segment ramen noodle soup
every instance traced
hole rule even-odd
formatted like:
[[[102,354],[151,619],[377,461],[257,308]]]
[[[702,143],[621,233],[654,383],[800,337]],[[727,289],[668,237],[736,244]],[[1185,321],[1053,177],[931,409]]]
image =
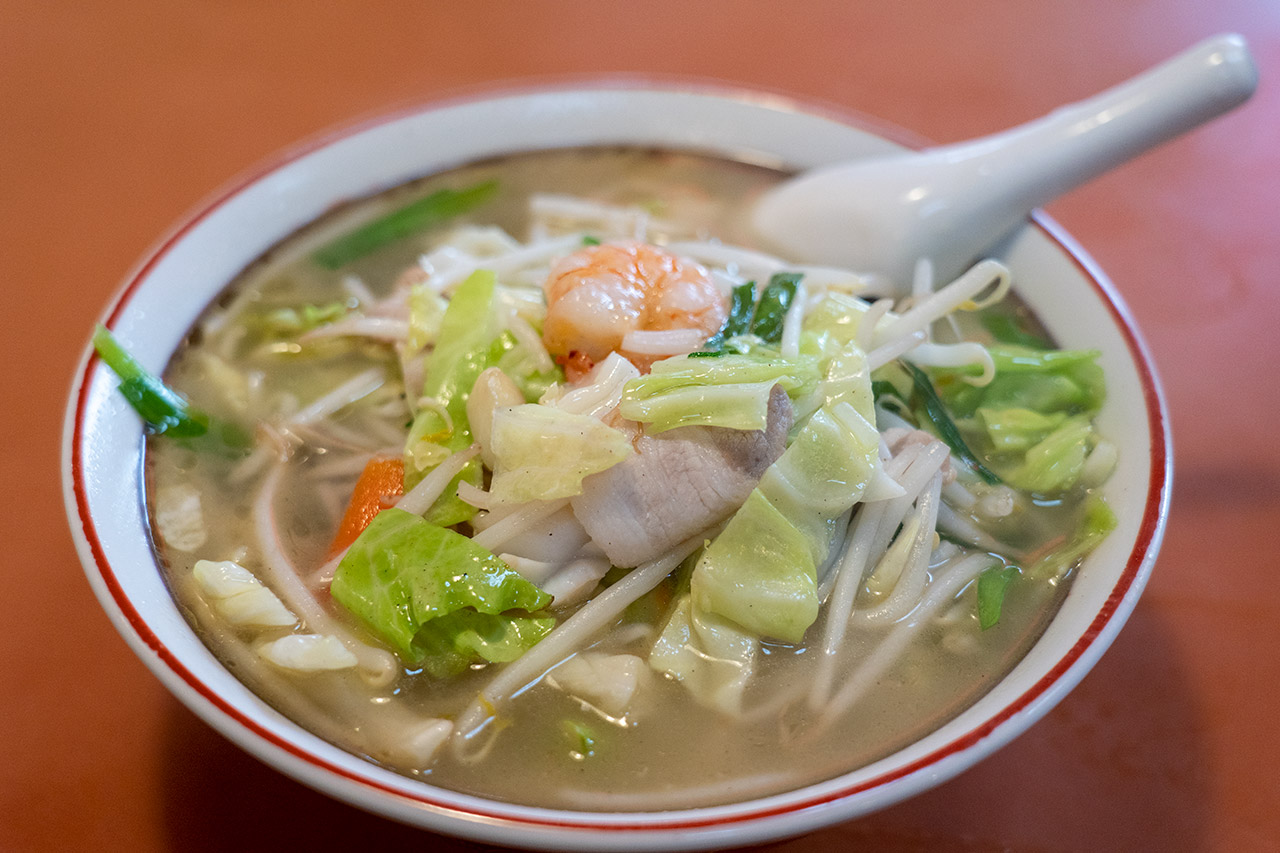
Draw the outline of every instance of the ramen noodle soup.
[[[743,224],[752,199],[786,175],[761,167],[691,153],[613,148],[530,153],[468,165],[345,206],[280,244],[245,271],[200,318],[161,380],[141,374],[103,329],[94,341],[150,427],[145,466],[154,537],[173,594],[195,629],[226,666],[280,712],[344,749],[411,777],[460,792],[543,807],[626,812],[698,807],[775,793],[843,774],[915,741],[971,705],[1016,664],[1050,621],[1080,560],[1116,523],[1097,490],[1114,467],[1115,449],[1092,425],[1105,393],[1096,351],[1058,349],[1019,301],[1006,267],[986,259],[952,282],[933,282],[922,263],[910,298],[891,303],[875,276],[771,256]]]

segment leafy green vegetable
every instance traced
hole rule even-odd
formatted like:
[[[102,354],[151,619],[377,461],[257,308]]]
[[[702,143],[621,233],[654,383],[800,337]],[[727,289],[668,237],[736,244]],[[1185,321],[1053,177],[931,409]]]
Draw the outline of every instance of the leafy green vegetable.
[[[460,189],[442,189],[375,220],[327,244],[312,255],[313,261],[328,269],[337,269],[390,243],[469,211],[493,197],[499,187],[496,181],[488,181]]]
[[[746,684],[752,675],[760,641],[733,622],[706,611],[695,605],[690,594],[686,593],[677,598],[649,655],[649,665],[657,671],[667,673],[682,683],[700,704],[730,714],[740,713]]]
[[[995,367],[995,379],[985,386],[977,386],[961,381],[961,377],[978,368],[939,368],[933,370],[940,394],[957,417],[970,417],[978,408],[999,409],[1021,408],[1041,413],[1096,414],[1105,399],[1105,381],[1102,369],[1096,362],[1099,353],[1095,350],[1060,350],[1042,351],[1007,345],[988,347]]]
[[[681,426],[696,424],[726,427],[743,430],[757,430],[766,428],[769,396],[774,385],[780,385],[791,394],[801,394],[815,387],[818,377],[817,360],[810,357],[787,359],[763,355],[727,353],[715,359],[679,357],[665,359],[654,364],[650,374],[626,382],[619,411],[624,417],[646,423],[653,434]]]
[[[527,402],[537,402],[552,384],[564,381],[564,373],[561,367],[554,365],[550,371],[539,370],[539,362],[535,355],[519,345],[513,333],[505,331],[492,343],[490,348],[487,366],[496,366],[513,381],[520,390]]]
[[[1013,314],[1000,311],[983,311],[980,316],[982,325],[995,340],[1001,343],[1012,344],[1031,349],[1053,349],[1052,342],[1042,336],[1028,332]]]
[[[491,362],[491,349],[495,335],[495,275],[483,270],[474,273],[458,287],[441,320],[436,344],[427,357],[423,395],[435,401],[439,408],[423,407],[417,411],[406,442],[406,489],[410,488],[451,453],[470,446],[472,439],[466,412],[466,400],[478,376]],[[431,521],[445,527],[469,519],[476,510],[456,497],[456,483],[463,479],[479,486],[481,474],[480,462],[472,461],[426,516]]]
[[[977,410],[978,416],[985,429],[987,437],[997,453],[1025,452],[1048,436],[1067,419],[1067,415],[1060,412],[1045,414],[1022,408],[992,409],[983,407]]]
[[[773,275],[761,295],[750,324],[751,333],[757,336],[766,343],[776,343],[780,341],[786,314],[794,298],[797,286],[802,277],[801,273],[778,273]]]
[[[999,621],[1007,588],[1010,582],[1020,574],[1016,566],[996,566],[982,572],[979,576],[977,584],[978,614],[980,627],[984,631],[996,625]]]
[[[750,329],[751,319],[755,309],[756,285],[754,280],[732,288],[730,298],[730,308],[725,325],[705,343],[701,351],[690,354],[695,357],[718,356],[728,351],[725,347],[727,341],[731,339],[747,333]]]
[[[259,312],[247,314],[244,322],[264,338],[282,338],[295,337],[303,333],[336,321],[346,315],[349,310],[347,304],[341,301],[335,301],[330,303],[275,307]]]
[[[513,661],[542,639],[555,625],[554,617],[515,614],[511,613],[491,614],[462,609],[426,622],[414,639],[414,649],[420,653],[422,667],[432,677],[442,679],[453,677],[463,672],[474,663],[482,661],[501,663]]]
[[[692,601],[697,610],[727,619],[758,636],[798,642],[817,616],[819,604],[816,592],[816,569],[808,540],[800,530],[769,502],[760,489],[755,489],[736,512],[722,533],[708,545],[698,562],[691,579]]]
[[[956,456],[970,465],[983,480],[990,484],[1000,483],[1000,478],[983,464],[970,449],[924,371],[912,364],[906,363],[906,367],[912,378],[916,393],[920,399],[924,410],[938,435],[951,449]]]
[[[1005,472],[1005,481],[1017,488],[1041,495],[1060,494],[1075,485],[1095,438],[1092,423],[1088,417],[1081,415],[1069,419],[1042,440],[1027,450],[1021,464]]]
[[[121,380],[119,390],[143,420],[147,432],[154,434],[166,433],[176,437],[197,437],[209,432],[209,420],[207,415],[191,406],[188,402],[164,383],[160,378],[149,372],[129,354],[106,327],[100,324],[96,327],[92,340],[93,346],[103,361]]]
[[[773,275],[757,301],[756,284],[753,280],[734,287],[731,293],[730,310],[724,327],[707,341],[700,351],[690,354],[694,358],[717,357],[734,350],[743,351],[748,347],[733,344],[734,339],[749,335],[753,336],[757,344],[775,344],[780,341],[786,314],[792,302],[802,273],[778,273]]]
[[[458,672],[474,661],[510,661],[535,644],[554,626],[554,617],[534,615],[552,599],[469,538],[404,511],[392,507],[379,513],[351,546],[337,568],[331,588],[334,599],[360,619],[409,663],[422,663],[432,674],[443,676]]]
[[[448,300],[422,284],[411,286],[409,302],[409,332],[405,344],[406,350],[411,353],[420,353],[428,346],[434,343],[439,334],[444,315],[448,306]]]
[[[490,492],[498,503],[517,503],[532,500],[549,500],[581,494],[585,476],[608,469],[632,454],[634,448],[627,436],[590,415],[572,413],[549,406],[526,404],[496,412],[493,420],[490,446],[495,462]]]
[[[565,719],[561,725],[561,730],[568,739],[571,745],[571,756],[576,760],[583,760],[594,755],[596,750],[597,737],[591,728],[584,723],[578,721]]]

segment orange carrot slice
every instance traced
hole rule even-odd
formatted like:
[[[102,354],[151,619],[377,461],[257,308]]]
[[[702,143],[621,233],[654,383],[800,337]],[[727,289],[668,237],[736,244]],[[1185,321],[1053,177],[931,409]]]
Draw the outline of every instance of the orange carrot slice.
[[[401,457],[377,456],[368,462],[355,486],[350,500],[330,547],[330,555],[334,556],[349,547],[380,511],[394,505],[395,499],[404,493],[404,463]]]

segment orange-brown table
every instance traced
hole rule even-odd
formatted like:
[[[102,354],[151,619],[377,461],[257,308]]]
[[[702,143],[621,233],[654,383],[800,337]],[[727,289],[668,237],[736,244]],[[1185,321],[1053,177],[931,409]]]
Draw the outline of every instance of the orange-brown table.
[[[988,850],[1280,850],[1280,402],[1280,6],[1270,0],[1023,0],[595,2],[133,0],[111,3],[3,0],[0,4],[0,250],[3,408],[0,563],[0,851],[458,848],[462,845],[384,821],[314,794],[244,755],[185,710],[135,659],[96,606],[73,551],[62,510],[57,451],[65,393],[90,324],[129,267],[172,221],[232,176],[300,137],[363,115],[496,82],[618,72],[692,76],[776,90],[873,114],[938,142],[956,141],[1021,122],[1104,88],[1219,30],[1247,35],[1264,73],[1260,92],[1244,109],[1079,190],[1049,209],[1111,273],[1146,334],[1168,392],[1176,448],[1174,502],[1165,547],[1145,596],[1114,646],[1076,691],[1029,733],[953,782],[883,813],[776,846],[787,849]]]

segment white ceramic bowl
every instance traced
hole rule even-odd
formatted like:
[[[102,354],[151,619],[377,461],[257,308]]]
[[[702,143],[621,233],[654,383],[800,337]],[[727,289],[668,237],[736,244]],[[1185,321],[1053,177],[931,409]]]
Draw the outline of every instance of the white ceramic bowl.
[[[262,760],[328,795],[409,824],[488,842],[554,849],[664,849],[741,845],[792,835],[868,813],[943,782],[1017,736],[1058,702],[1097,661],[1136,604],[1160,543],[1169,500],[1171,456],[1164,405],[1147,352],[1124,305],[1095,265],[1053,222],[1039,216],[1009,243],[1005,254],[1021,293],[1063,345],[1099,348],[1110,389],[1100,428],[1119,445],[1119,466],[1106,490],[1120,526],[1085,562],[1060,612],[1025,659],[976,704],[926,737],[871,765],[793,792],[727,806],[648,814],[585,813],[514,806],[438,789],[379,768],[320,740],[267,706],[223,668],[192,631],[170,597],[155,561],[144,507],[141,428],[107,369],[87,351],[77,373],[65,422],[62,475],[70,524],[86,573],[101,603],[133,650],[177,697],[217,730]],[[602,85],[504,94],[447,102],[378,119],[304,145],[245,177],[206,203],[159,244],[124,284],[102,318],[145,365],[159,373],[206,304],[259,253],[338,203],[479,158],[532,149],[617,143],[692,149],[805,168],[898,148],[864,120],[810,110],[778,97],[746,92]]]

